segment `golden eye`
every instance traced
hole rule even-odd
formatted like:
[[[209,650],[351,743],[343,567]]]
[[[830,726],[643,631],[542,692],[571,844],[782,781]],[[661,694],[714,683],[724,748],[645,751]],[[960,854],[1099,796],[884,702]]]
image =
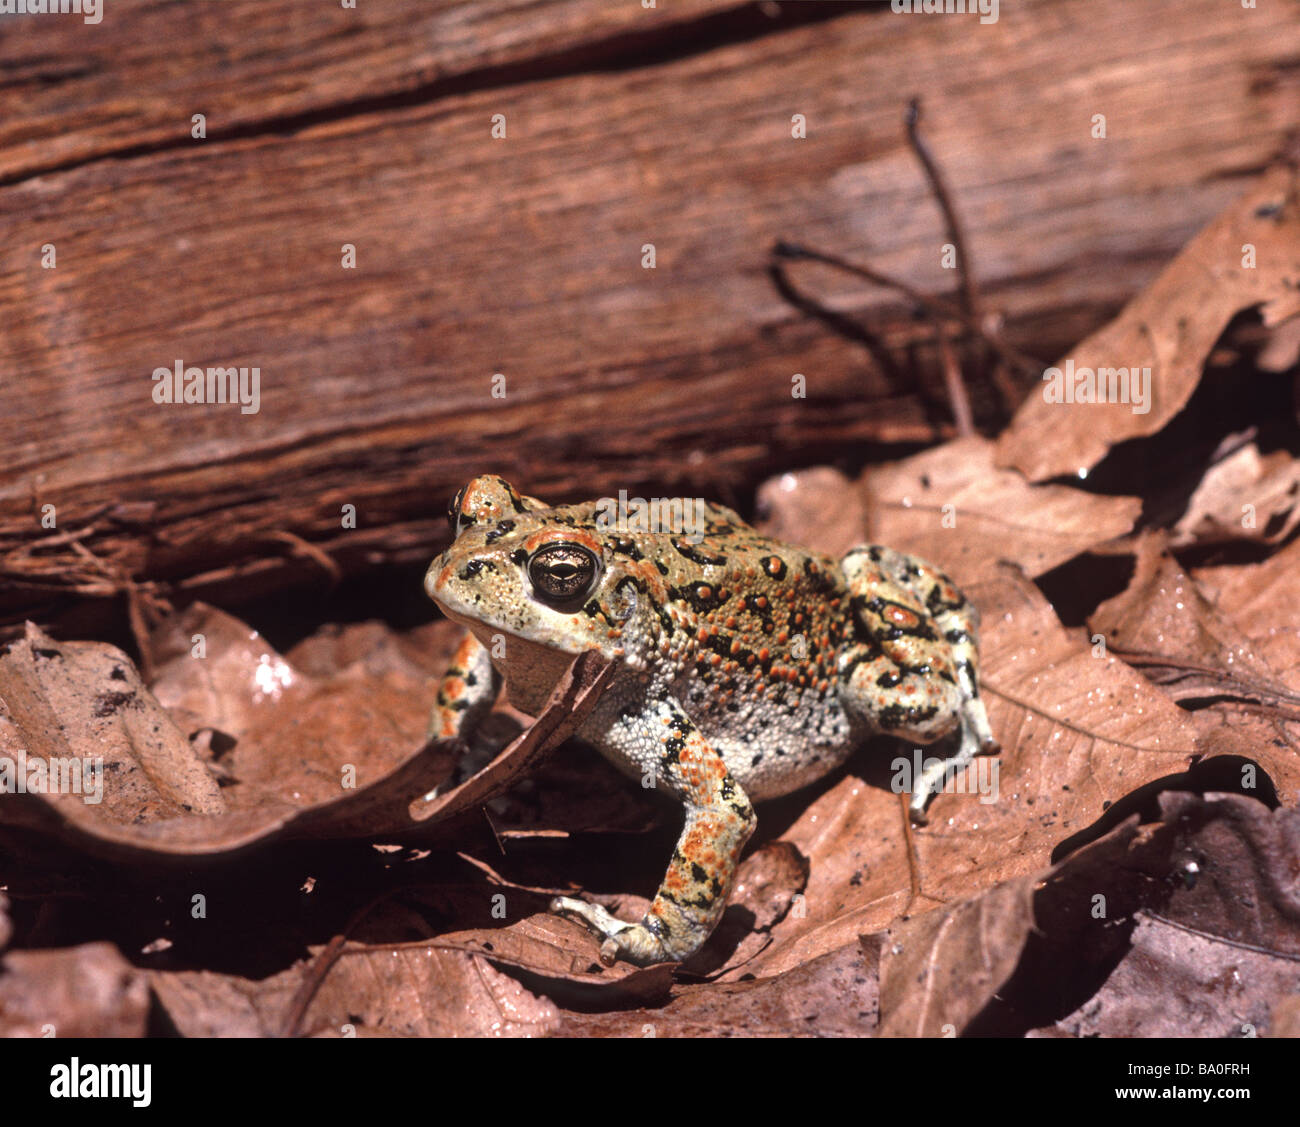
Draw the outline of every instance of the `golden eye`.
[[[597,576],[596,557],[587,549],[571,543],[554,543],[544,547],[532,556],[528,563],[528,575],[534,589],[545,602],[564,603],[584,598],[594,586]]]

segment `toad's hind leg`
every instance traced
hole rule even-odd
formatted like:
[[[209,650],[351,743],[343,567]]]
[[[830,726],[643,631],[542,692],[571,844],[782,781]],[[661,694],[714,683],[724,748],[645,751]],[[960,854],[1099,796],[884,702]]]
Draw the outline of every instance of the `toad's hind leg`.
[[[668,696],[657,703],[648,720],[626,716],[606,731],[601,750],[636,761],[685,806],[685,823],[652,906],[639,923],[620,921],[601,906],[571,897],[554,897],[550,911],[579,919],[605,938],[600,950],[601,961],[610,966],[619,955],[638,965],[686,959],[701,947],[713,931],[726,906],[740,853],[756,825],[753,809],[741,787],[730,774],[721,755],[709,745],[676,700]]]
[[[911,814],[922,822],[927,801],[978,754],[998,751],[978,689],[978,612],[947,575],[924,561],[882,546],[868,545],[851,550],[840,563],[849,586],[857,638],[841,652],[839,670],[847,699],[881,731],[926,745],[959,731],[959,742],[954,756],[929,761],[912,787]]]

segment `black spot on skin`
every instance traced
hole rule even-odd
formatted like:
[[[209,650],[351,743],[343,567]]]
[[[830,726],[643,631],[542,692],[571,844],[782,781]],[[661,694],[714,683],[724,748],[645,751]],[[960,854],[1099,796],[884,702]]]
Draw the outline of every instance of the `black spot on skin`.
[[[673,902],[684,908],[695,908],[701,910],[708,910],[720,895],[721,891],[719,882],[715,880],[711,882],[712,891],[703,893],[695,899],[675,898]],[[661,891],[660,895],[664,895]]]
[[[704,549],[702,545],[693,544],[687,539],[675,537],[669,541],[676,551],[685,558],[701,565],[724,565],[727,561],[727,557],[720,553],[711,553]]]
[[[926,600],[927,607],[933,615],[941,612],[958,610],[965,605],[965,599],[958,591],[954,600],[950,601],[944,599],[941,589],[941,585],[936,583],[931,589]]]
[[[612,551],[638,561],[644,558],[635,540],[629,537],[612,537],[607,542]]]
[[[954,628],[946,632],[944,636],[947,641],[952,644],[958,644],[970,641],[972,640],[968,632],[961,629]]]
[[[498,481],[502,486],[510,499],[514,511],[518,513],[523,513],[527,511],[523,503],[521,495],[507,482],[501,478],[497,478]]]
[[[832,574],[822,567],[812,557],[804,556],[803,571],[807,579],[810,589],[815,593],[821,595],[831,594],[838,586]]]
[[[691,875],[696,882],[703,884],[709,879],[709,875],[705,869],[697,863],[691,861]]]
[[[880,675],[876,680],[876,684],[880,687],[886,689],[891,689],[897,686],[902,680],[902,675],[895,670],[888,670]]]
[[[522,548],[520,548],[509,554],[509,560],[519,566],[523,566],[527,563],[528,557],[528,553]]]
[[[497,568],[492,562],[479,559],[473,559],[462,568],[459,574],[459,578],[463,580],[469,580],[474,578],[482,571],[496,572]]]
[[[670,601],[686,603],[697,614],[709,613],[717,609],[721,604],[717,594],[717,587],[709,584],[692,583],[670,589],[668,593]]]
[[[493,530],[487,533],[485,537],[485,543],[489,544],[493,543],[497,540],[515,530],[516,526],[516,522],[512,520],[500,520]]]
[[[764,757],[762,753],[757,753],[752,757],[750,767],[757,767],[762,761]]]
[[[664,607],[654,602],[653,607],[664,635],[671,637],[673,634],[675,626],[671,616]]]
[[[764,575],[779,581],[784,580],[788,573],[787,565],[779,556],[771,555],[760,558],[759,563]]]

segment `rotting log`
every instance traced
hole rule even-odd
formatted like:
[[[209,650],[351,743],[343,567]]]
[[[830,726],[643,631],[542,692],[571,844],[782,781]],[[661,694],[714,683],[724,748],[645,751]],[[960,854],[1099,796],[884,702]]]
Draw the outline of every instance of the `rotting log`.
[[[292,0],[177,5],[117,0],[93,28],[72,17],[27,17],[0,22],[0,455],[0,623],[57,619],[75,599],[105,598],[143,582],[162,597],[239,600],[332,574],[428,559],[443,539],[445,502],[466,477],[494,469],[547,499],[683,489],[733,502],[769,471],[950,434],[929,328],[898,295],[810,264],[790,264],[788,279],[870,333],[835,332],[782,297],[769,274],[768,248],[781,236],[863,259],[932,293],[955,293],[954,273],[941,267],[944,226],[901,126],[907,97],[924,97],[927,135],[963,215],[985,304],[1005,314],[1007,339],[1047,363],[1108,317],[1279,152],[1297,122],[1300,28],[1281,4],[1247,10],[1215,0],[1049,0],[1003,7],[999,21],[895,15],[884,5],[677,0],[653,10],[596,0],[330,4]],[[259,368],[260,407],[155,404],[151,372],[175,364]],[[808,398],[792,397],[793,374],[805,376]],[[193,138],[193,114],[205,114],[206,138]]]

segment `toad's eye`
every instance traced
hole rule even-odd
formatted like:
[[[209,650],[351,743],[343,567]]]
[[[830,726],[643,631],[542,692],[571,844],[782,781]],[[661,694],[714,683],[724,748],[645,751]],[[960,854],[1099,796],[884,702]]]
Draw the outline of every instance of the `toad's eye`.
[[[529,578],[535,590],[546,602],[563,603],[582,598],[589,594],[597,578],[597,564],[595,556],[587,549],[571,543],[554,543],[544,547],[532,556],[528,563]]]

